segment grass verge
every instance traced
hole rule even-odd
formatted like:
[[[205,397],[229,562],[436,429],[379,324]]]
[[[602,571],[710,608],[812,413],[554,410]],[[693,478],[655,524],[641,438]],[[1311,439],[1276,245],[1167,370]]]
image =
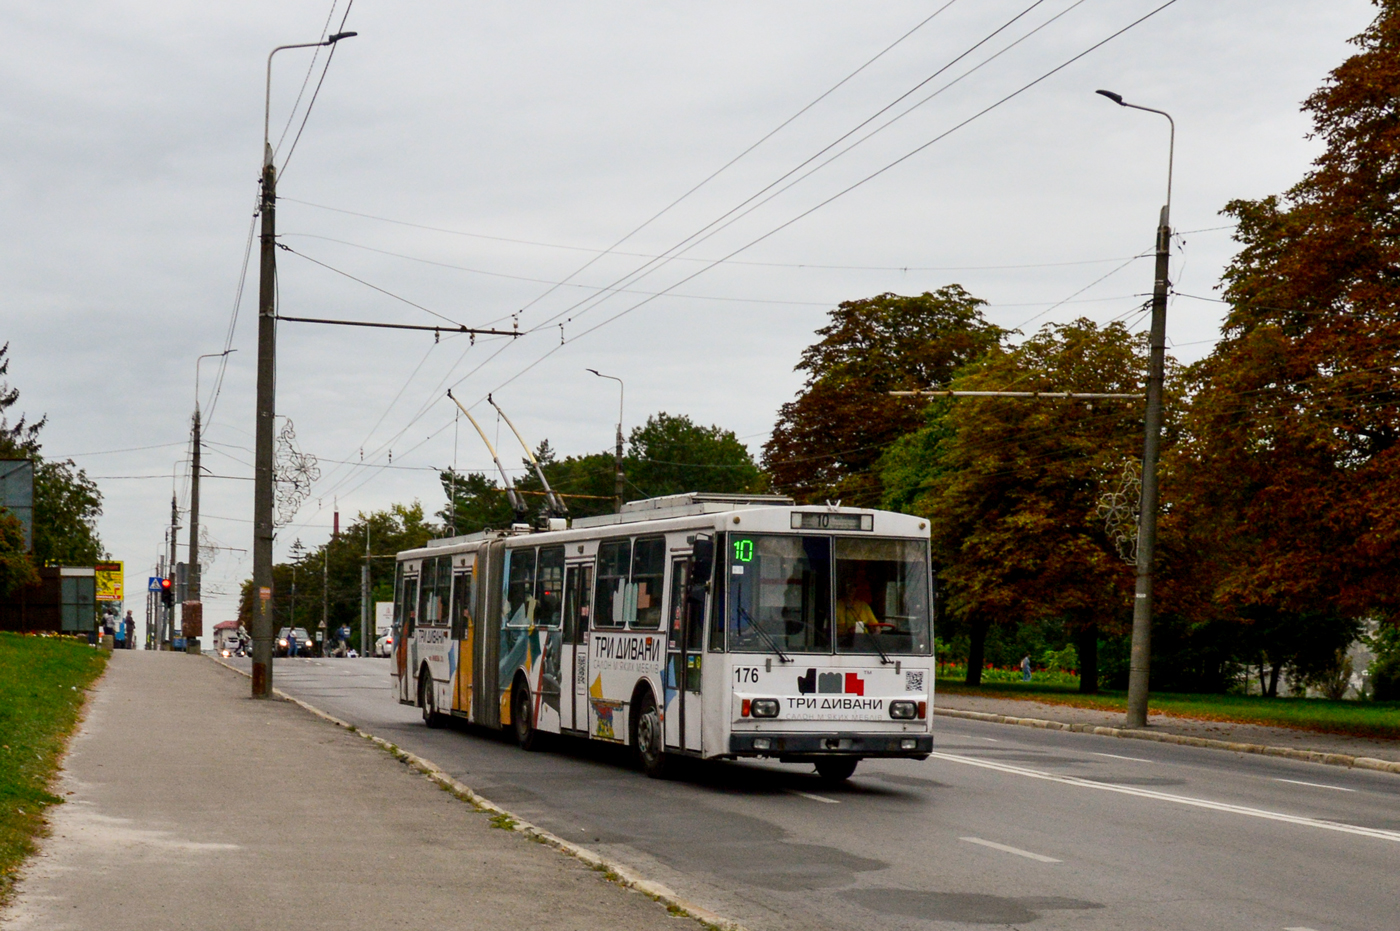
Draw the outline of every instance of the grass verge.
[[[1175,693],[1152,693],[1149,706],[1151,711],[1177,717],[1245,724],[1285,727],[1332,734],[1400,740],[1400,702],[1338,701],[1308,698],[1268,698],[1249,696]],[[939,678],[936,688],[944,694],[1027,700],[1112,712],[1126,712],[1126,692],[1105,691],[1095,695],[1081,695],[1071,687],[1032,683],[985,683],[979,687],[969,687],[962,681]]]
[[[87,687],[103,672],[108,654],[70,638],[19,635],[0,632],[0,903],[7,899],[19,866],[34,851],[34,838],[44,829],[44,809],[63,800],[47,791],[83,707]]]

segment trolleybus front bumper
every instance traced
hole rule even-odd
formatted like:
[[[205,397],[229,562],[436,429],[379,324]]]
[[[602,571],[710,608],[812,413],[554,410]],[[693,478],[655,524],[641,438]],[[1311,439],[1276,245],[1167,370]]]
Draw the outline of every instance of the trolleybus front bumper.
[[[838,734],[770,733],[733,733],[730,738],[729,755],[733,757],[776,757],[784,761],[797,761],[826,756],[848,756],[864,758],[894,757],[901,758],[926,759],[933,748],[933,736],[929,734]]]

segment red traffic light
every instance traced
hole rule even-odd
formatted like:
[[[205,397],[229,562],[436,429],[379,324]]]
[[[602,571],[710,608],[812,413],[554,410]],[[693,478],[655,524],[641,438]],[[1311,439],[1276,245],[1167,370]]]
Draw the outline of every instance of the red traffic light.
[[[162,591],[167,591],[171,589],[172,585],[172,580],[168,578],[163,578],[160,580],[160,584]]]

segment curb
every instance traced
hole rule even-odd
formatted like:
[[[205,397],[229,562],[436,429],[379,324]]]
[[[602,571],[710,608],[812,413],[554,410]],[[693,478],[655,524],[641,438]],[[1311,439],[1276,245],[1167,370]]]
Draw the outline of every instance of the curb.
[[[1101,726],[1089,724],[1071,724],[1048,720],[934,707],[935,715],[987,722],[1084,733],[1128,739],[1133,739],[1286,758],[1300,761],[1396,774],[1400,774],[1400,763],[1339,753],[1330,753],[1168,734],[1144,730]]]
[[[626,888],[634,889],[665,906],[674,913],[682,914],[721,931],[748,931],[741,924],[681,898],[667,886],[645,878],[630,868],[586,848],[563,839],[520,818],[482,796],[444,771],[434,763],[407,751],[274,687],[273,696],[296,705],[314,716],[360,736],[426,777],[459,799],[504,821],[499,827],[505,827],[569,855],[606,874],[608,879]],[[225,663],[211,655],[205,654],[215,664],[250,679],[250,673]]]

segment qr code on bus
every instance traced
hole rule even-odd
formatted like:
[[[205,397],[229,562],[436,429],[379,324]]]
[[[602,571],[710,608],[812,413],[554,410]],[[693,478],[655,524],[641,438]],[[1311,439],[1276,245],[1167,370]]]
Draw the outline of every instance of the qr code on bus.
[[[905,672],[906,688],[906,692],[921,692],[925,690],[925,671],[915,671],[911,670]]]

